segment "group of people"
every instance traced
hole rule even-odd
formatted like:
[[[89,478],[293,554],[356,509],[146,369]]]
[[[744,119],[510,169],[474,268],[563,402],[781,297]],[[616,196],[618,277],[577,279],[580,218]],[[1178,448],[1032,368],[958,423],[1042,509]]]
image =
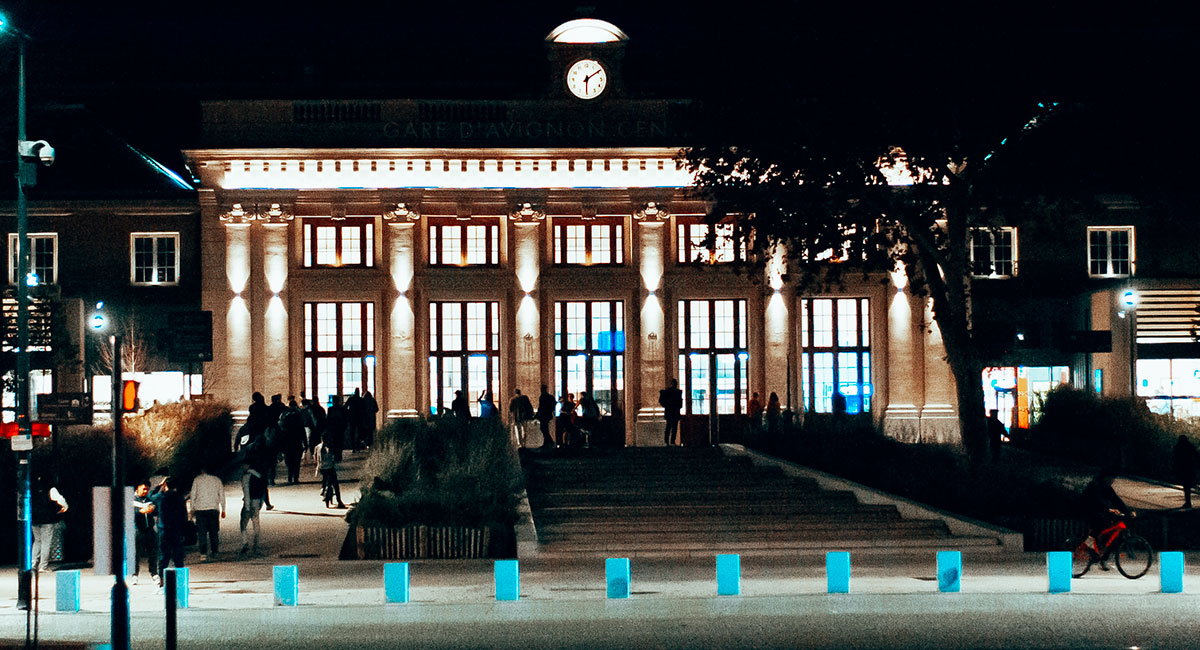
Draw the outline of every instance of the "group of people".
[[[216,559],[219,552],[219,534],[220,520],[226,517],[226,503],[224,485],[221,479],[204,468],[192,481],[189,491],[185,492],[179,486],[183,483],[172,477],[168,469],[164,468],[136,487],[134,504],[135,558],[133,574],[136,581],[143,559],[148,564],[149,572],[157,585],[161,588],[163,572],[173,564],[178,568],[185,565],[185,546],[189,522],[195,525],[197,543],[201,561]]]

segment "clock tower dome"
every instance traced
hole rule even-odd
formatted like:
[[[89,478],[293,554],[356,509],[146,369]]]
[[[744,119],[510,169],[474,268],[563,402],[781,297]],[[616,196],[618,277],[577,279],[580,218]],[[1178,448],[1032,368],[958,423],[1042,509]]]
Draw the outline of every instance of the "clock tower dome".
[[[609,96],[618,96],[625,92],[620,72],[628,36],[613,24],[597,19],[583,18],[569,21],[558,26],[546,37],[547,49],[552,71],[552,83],[549,95],[554,98],[564,98],[582,102],[593,102]]]

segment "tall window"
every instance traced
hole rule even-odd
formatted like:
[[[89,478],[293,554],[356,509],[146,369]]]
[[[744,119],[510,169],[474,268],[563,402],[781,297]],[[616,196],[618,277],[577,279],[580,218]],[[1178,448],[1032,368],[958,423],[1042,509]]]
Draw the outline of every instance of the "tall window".
[[[343,219],[323,218],[305,218],[303,228],[304,244],[303,261],[305,267],[374,267],[374,220],[370,218],[347,218]]]
[[[304,304],[305,393],[327,405],[331,395],[349,395],[355,389],[375,391],[375,371],[374,302],[317,302]]]
[[[30,272],[36,274],[37,284],[44,285],[52,285],[57,283],[57,235],[53,233],[28,234],[28,239],[30,246]],[[17,277],[18,259],[17,234],[9,234],[9,284],[15,284]]]
[[[597,301],[593,302],[555,302],[555,389],[558,395],[573,393],[578,398],[579,391],[587,391],[605,413],[612,413],[620,406],[624,390],[624,373],[623,354],[625,346],[623,303],[619,301]]]
[[[180,233],[131,233],[131,282],[136,285],[178,285],[180,263],[179,256]]]
[[[1123,277],[1133,275],[1135,262],[1134,247],[1134,229],[1131,225],[1119,227],[1087,227],[1089,275],[1093,277]]]
[[[840,393],[845,400],[847,413],[869,412],[872,393],[870,355],[869,300],[865,298],[819,298],[801,300],[801,352],[802,392],[805,410],[821,413],[832,413],[835,393]]]
[[[495,266],[499,264],[499,219],[473,217],[468,219],[446,218],[429,218],[429,242],[430,264],[437,266]]]
[[[719,414],[746,413],[748,399],[748,361],[746,300],[687,300],[678,302],[678,331],[680,351],[678,357],[679,380],[684,394],[684,413],[697,415],[715,412]]]
[[[430,304],[429,357],[430,385],[430,413],[436,416],[450,410],[456,391],[461,390],[469,401],[473,414],[479,415],[478,400],[484,390],[492,390],[493,400],[500,400],[499,381],[499,302],[434,302]]]
[[[1011,277],[1017,274],[1017,247],[1016,228],[1010,227],[1000,228],[973,228],[971,232],[971,254],[972,274],[977,277]]]
[[[678,217],[677,222],[677,238],[678,260],[679,264],[700,263],[727,263],[746,260],[746,247],[745,242],[736,237],[734,221],[730,220],[715,224],[706,223],[702,217]]]
[[[605,218],[589,219],[555,218],[553,227],[554,243],[554,264],[575,264],[588,265],[623,264],[623,237],[622,220],[618,218]]]

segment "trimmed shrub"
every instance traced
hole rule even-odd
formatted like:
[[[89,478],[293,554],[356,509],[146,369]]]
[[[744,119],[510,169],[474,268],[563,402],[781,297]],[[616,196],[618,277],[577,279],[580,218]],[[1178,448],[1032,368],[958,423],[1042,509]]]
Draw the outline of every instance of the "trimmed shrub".
[[[417,524],[433,526],[510,527],[515,523],[522,485],[522,478],[515,452],[504,426],[496,419],[472,420],[466,431],[453,417],[425,420],[395,420],[379,432],[363,471],[362,497],[346,516],[351,525],[395,527]]]

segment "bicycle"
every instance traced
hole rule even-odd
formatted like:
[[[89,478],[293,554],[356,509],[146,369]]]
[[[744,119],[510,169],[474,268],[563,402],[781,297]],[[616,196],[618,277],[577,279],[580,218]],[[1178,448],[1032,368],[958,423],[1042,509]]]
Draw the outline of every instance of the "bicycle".
[[[1078,579],[1088,572],[1093,565],[1113,557],[1119,572],[1128,579],[1137,579],[1146,574],[1151,566],[1153,559],[1153,551],[1148,541],[1129,531],[1128,527],[1122,519],[1117,519],[1115,523],[1097,533],[1094,540],[1089,544],[1090,535],[1076,536],[1067,539],[1064,548],[1072,553],[1072,576]]]

